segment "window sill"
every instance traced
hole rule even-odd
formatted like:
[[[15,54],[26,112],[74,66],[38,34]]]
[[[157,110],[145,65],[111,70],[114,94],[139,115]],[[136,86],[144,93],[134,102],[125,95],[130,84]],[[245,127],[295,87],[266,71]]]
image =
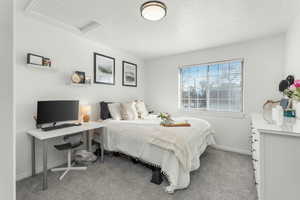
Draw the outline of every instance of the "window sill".
[[[201,115],[202,115],[206,117],[210,117],[227,118],[238,119],[242,119],[246,118],[246,114],[243,112],[231,112],[213,111],[209,111],[193,109],[189,110],[180,109],[179,112],[181,114]]]

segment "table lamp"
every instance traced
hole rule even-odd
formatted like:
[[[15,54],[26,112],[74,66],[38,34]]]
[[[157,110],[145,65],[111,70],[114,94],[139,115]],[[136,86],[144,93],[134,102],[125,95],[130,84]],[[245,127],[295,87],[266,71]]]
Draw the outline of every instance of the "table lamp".
[[[89,105],[81,105],[80,109],[82,118],[83,120],[83,122],[89,122],[90,120],[91,106]]]

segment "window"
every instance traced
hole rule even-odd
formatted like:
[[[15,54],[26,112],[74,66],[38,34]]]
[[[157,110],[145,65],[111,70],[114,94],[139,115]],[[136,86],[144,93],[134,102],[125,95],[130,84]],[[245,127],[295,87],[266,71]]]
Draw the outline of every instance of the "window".
[[[231,60],[233,61],[228,61],[197,65],[187,66],[180,68],[180,107],[185,110],[197,109],[207,111],[239,112],[243,112],[243,60]]]

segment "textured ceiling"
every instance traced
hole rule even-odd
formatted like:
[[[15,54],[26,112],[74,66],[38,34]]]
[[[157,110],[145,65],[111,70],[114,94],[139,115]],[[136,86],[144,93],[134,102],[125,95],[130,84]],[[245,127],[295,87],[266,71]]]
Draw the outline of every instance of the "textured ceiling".
[[[65,24],[75,27],[81,27],[92,20],[97,21],[101,25],[96,29],[84,34],[83,36],[121,50],[126,51],[143,59],[147,59],[201,49],[262,37],[279,33],[285,32],[289,24],[299,11],[300,5],[300,0],[162,0],[168,7],[168,14],[163,20],[156,22],[147,21],[142,18],[139,11],[140,5],[145,1],[141,0],[35,0],[34,4],[31,5],[30,10]]]

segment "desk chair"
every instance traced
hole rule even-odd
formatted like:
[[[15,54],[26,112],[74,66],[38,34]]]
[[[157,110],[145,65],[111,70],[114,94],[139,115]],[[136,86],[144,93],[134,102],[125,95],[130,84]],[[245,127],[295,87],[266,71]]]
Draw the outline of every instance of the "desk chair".
[[[58,150],[62,151],[63,150],[68,150],[67,159],[67,167],[59,168],[54,168],[50,170],[54,172],[57,171],[64,171],[64,172],[59,178],[59,180],[62,180],[67,173],[71,170],[85,170],[88,168],[86,167],[73,167],[72,158],[72,150],[82,145],[83,143],[81,140],[81,134],[77,134],[75,135],[65,136],[63,140],[64,140],[65,144],[55,145],[53,146]]]

